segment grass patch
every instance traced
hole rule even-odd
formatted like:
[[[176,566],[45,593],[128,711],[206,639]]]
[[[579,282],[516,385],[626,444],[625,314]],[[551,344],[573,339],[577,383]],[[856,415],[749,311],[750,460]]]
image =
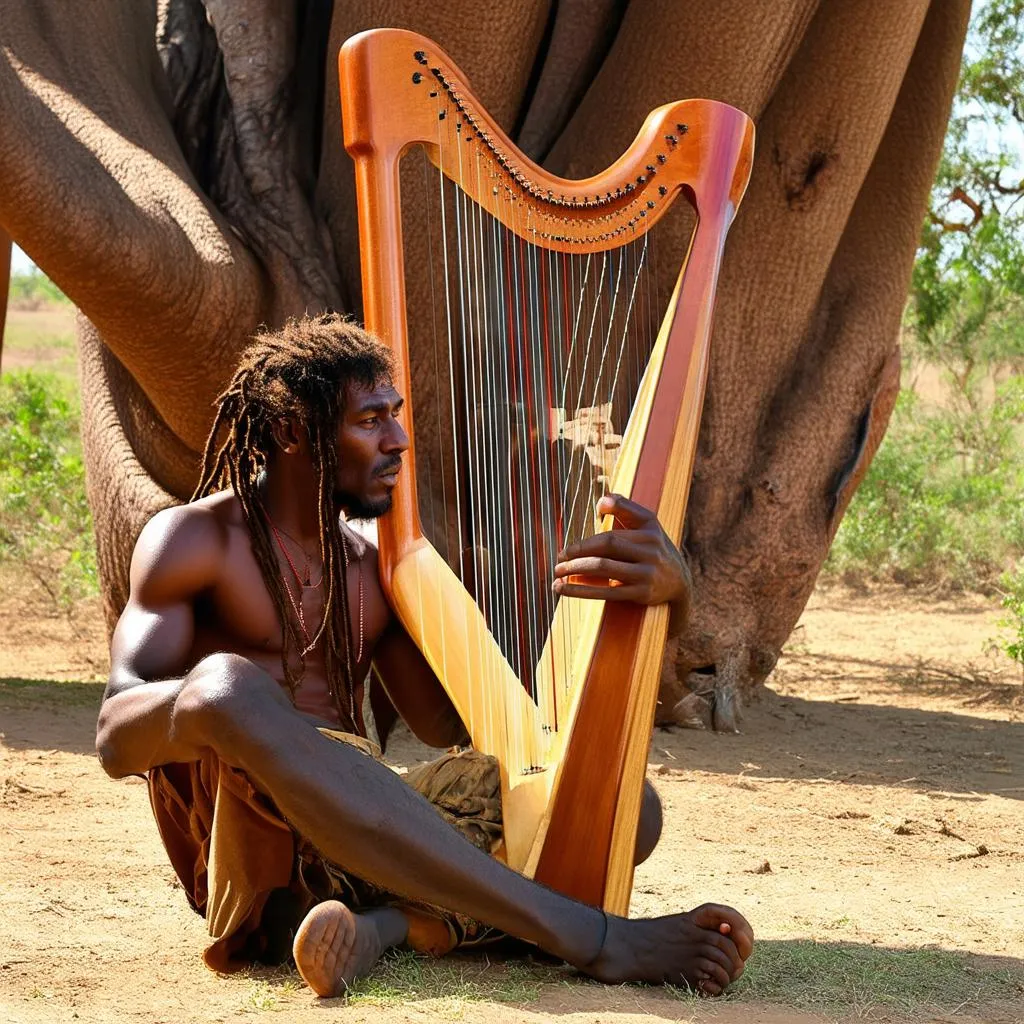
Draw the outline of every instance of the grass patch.
[[[5,372],[30,368],[52,372],[67,388],[77,388],[77,347],[75,339],[74,309],[68,305],[29,310],[16,308],[8,308],[3,341],[2,365]]]
[[[240,1010],[248,1013],[278,1012],[287,1008],[291,998],[306,988],[293,970],[279,979],[271,980],[260,978],[254,979],[250,988],[243,998]]]
[[[909,1014],[934,1007],[947,1011],[1001,1001],[1019,1001],[1024,995],[1024,963],[1002,962],[941,949],[897,949],[845,943],[826,943],[803,940],[777,941],[760,941],[743,977],[729,995],[730,999],[763,1001],[814,1010],[864,1010],[874,1006]]]
[[[521,1004],[535,1001],[546,983],[563,980],[567,973],[561,968],[514,960],[493,963],[483,956],[452,956],[437,960],[424,957],[408,951],[395,951],[386,956],[371,975],[358,981],[344,998],[348,1004],[386,1005],[409,1001],[430,1001],[437,1010],[444,1010],[450,1019],[456,1019],[462,1004],[485,1001]]]
[[[510,1004],[528,1004],[537,1000],[546,984],[582,984],[570,968],[514,959],[493,961],[485,955],[455,954],[436,959],[405,950],[391,950],[386,953],[370,975],[357,981],[345,995],[323,1005],[395,1006],[411,1002],[429,1004],[429,1009],[451,1020],[459,1020],[468,1004],[487,1002]],[[298,993],[309,994],[293,967],[283,967],[269,970],[253,969],[249,974],[254,986],[245,994],[243,1010],[284,1010],[288,998]]]
[[[105,682],[58,682],[50,680],[43,680],[16,678],[0,678],[0,703],[7,707],[20,708],[31,706],[90,706],[99,707],[105,687]]]
[[[766,1004],[831,1014],[864,1014],[874,1009],[909,1015],[932,1011],[948,1013],[1000,1003],[1018,1003],[1024,995],[1024,963],[1007,959],[987,958],[940,949],[896,949],[849,943],[829,943],[800,940],[761,940],[742,980],[724,997],[730,1002]],[[621,987],[607,988],[585,979],[566,967],[513,959],[495,962],[482,955],[453,955],[437,960],[406,951],[390,951],[369,976],[358,981],[345,996],[324,1004],[393,1007],[413,1002],[449,1020],[461,1020],[473,1004],[484,1002],[518,1005],[534,1004],[555,986],[591,988],[607,992],[611,1003]],[[282,1010],[288,997],[305,991],[294,969],[282,968],[270,974],[253,975],[254,987],[245,995],[245,1010]],[[706,1001],[685,988],[635,986],[635,991],[661,992],[678,1002]]]

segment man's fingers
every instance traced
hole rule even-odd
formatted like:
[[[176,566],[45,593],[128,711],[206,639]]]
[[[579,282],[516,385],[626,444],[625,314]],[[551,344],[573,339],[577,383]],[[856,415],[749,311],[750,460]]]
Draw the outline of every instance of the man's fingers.
[[[742,927],[738,927],[733,930],[732,937],[737,946],[739,952],[744,961],[748,959],[753,951],[754,941],[754,935],[751,926],[745,920]]]
[[[728,958],[730,962],[730,975],[733,980],[738,976],[738,972],[742,969],[743,961],[734,942],[728,937],[715,931],[709,933],[708,941],[722,951]]]
[[[730,908],[725,908],[729,915],[723,917],[723,922],[729,926],[729,938],[734,942],[739,953],[744,961],[749,958],[753,950],[754,938],[753,931],[750,925],[742,915]]]
[[[643,506],[619,494],[611,493],[602,497],[597,504],[597,513],[612,515],[619,523],[628,528],[638,528],[647,524],[656,518],[655,513]]]
[[[551,588],[558,596],[612,601],[619,602],[634,602],[641,603],[645,587],[641,584],[630,584],[619,586],[614,586],[609,584],[599,585],[578,584],[570,583],[561,578],[555,580]]]
[[[642,531],[622,531],[616,530],[596,534],[575,543],[568,545],[558,554],[557,559],[559,563],[585,557],[612,557],[622,561],[643,561],[647,559],[652,536]]]
[[[645,565],[632,562],[620,561],[603,557],[581,557],[557,564],[554,571],[556,578],[581,575],[605,578],[625,583],[640,583],[648,579],[652,572],[651,568]]]
[[[708,996],[715,997],[719,995],[724,991],[722,987],[715,982],[707,979],[699,980],[695,988],[698,993]]]

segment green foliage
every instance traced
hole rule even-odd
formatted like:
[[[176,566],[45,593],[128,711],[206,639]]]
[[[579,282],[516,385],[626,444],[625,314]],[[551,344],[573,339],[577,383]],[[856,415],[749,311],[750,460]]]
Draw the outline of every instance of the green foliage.
[[[957,93],[914,271],[907,321],[918,355],[958,372],[968,372],[980,362],[998,360],[1020,367],[1024,359],[1024,189],[1024,171],[1020,166],[1024,125],[1024,0],[987,0],[977,6],[967,43]]]
[[[929,407],[911,390],[902,391],[888,433],[840,527],[825,572],[873,579],[990,589],[1006,566],[1024,551],[1024,463],[1019,436],[1024,419],[1024,377],[1015,375],[997,389],[995,400],[967,409]]]
[[[54,376],[23,370],[0,377],[0,561],[12,564],[32,575],[55,600],[66,605],[80,597],[96,592],[97,584],[91,518],[85,495],[84,470],[78,433],[77,402]]]
[[[1002,606],[1006,614],[1000,621],[1000,625],[1009,631],[1009,636],[1003,645],[1007,654],[1021,665],[1024,674],[1024,561],[1020,561],[1014,571],[1008,571],[1001,577],[1000,582],[1003,591]]]
[[[37,269],[26,272],[12,273],[10,280],[9,301],[13,307],[36,307],[49,304],[68,304],[69,300],[50,279]]]

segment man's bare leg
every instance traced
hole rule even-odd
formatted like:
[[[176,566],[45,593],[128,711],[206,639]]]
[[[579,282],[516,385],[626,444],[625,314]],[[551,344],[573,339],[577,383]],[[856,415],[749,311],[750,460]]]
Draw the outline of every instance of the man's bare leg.
[[[294,939],[293,956],[299,973],[314,992],[321,997],[336,996],[346,991],[355,980],[369,972],[384,951],[405,941],[409,925],[403,913],[395,908],[383,908],[355,913],[341,902],[332,900],[317,904],[305,917]],[[645,783],[637,838],[635,863],[639,864],[649,856],[660,837],[662,825],[661,803],[651,783]],[[723,933],[728,935],[729,927],[726,923]]]
[[[649,858],[660,840],[663,827],[663,814],[661,802],[656,790],[649,781],[645,781],[643,790],[634,851],[634,865],[639,865]]]
[[[346,745],[330,741],[296,713],[275,681],[244,658],[220,653],[205,659],[190,673],[175,702],[171,720],[176,741],[198,750],[211,749],[224,761],[241,769],[272,799],[290,824],[340,867],[398,895],[417,898],[469,916],[534,943],[597,978],[612,983],[627,981],[672,982],[721,992],[739,974],[753,944],[748,925],[737,912],[722,908],[732,933],[726,934],[700,911],[647,920],[630,920],[609,916],[529,881],[475,848],[444,822],[427,802],[390,770]]]

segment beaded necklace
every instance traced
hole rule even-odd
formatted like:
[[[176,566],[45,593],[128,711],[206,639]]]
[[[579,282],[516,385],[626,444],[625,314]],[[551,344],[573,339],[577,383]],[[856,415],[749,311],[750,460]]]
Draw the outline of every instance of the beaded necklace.
[[[311,581],[311,560],[301,544],[284,531],[279,529],[268,513],[267,518],[276,541],[292,573],[299,588],[298,599],[294,594],[287,578],[282,577],[282,581],[307,646],[300,652],[303,658],[315,647],[315,639],[323,627],[323,619],[311,636],[306,626],[302,603],[302,591],[309,589],[316,590],[322,585],[325,568],[322,564],[320,578],[314,585]],[[365,598],[361,559],[358,565],[359,634],[357,655],[355,660],[357,665],[362,661],[365,635]],[[300,574],[283,540],[282,533],[290,539],[303,551],[304,561],[303,573]],[[349,566],[348,545],[342,532],[341,537],[346,579]]]

